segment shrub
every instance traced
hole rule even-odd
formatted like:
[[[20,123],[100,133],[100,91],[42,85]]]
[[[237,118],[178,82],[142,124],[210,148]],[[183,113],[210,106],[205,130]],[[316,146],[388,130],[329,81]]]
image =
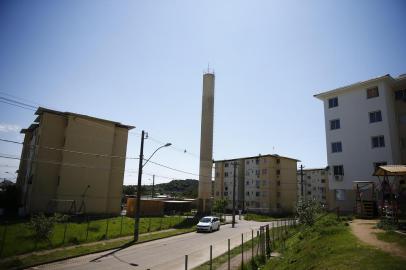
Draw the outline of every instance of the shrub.
[[[309,200],[305,201],[301,200],[298,202],[297,209],[297,213],[298,219],[300,224],[303,224],[311,226],[315,223],[315,220],[316,214],[320,212],[320,204],[313,200]]]
[[[65,220],[67,218],[64,216],[56,215],[48,217],[46,216],[42,213],[33,216],[28,224],[28,226],[33,232],[34,239],[38,241],[45,240],[49,241],[50,243],[50,238],[53,232],[54,227],[56,222]]]

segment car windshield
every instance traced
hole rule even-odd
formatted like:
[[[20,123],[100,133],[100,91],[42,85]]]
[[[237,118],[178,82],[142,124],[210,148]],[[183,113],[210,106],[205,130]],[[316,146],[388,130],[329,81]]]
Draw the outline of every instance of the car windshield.
[[[209,218],[205,217],[201,219],[200,222],[207,223],[211,221],[211,218]]]

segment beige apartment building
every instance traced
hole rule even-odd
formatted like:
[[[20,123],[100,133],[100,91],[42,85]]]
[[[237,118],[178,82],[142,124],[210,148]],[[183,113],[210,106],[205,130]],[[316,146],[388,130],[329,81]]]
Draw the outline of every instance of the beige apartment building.
[[[314,168],[310,169],[303,169],[303,200],[313,200],[319,202],[323,206],[327,208],[329,199],[328,184],[328,168]],[[298,199],[302,198],[301,193],[302,186],[301,179],[302,178],[300,170],[297,172],[298,190]]]
[[[40,107],[36,112],[38,116],[30,127],[21,131],[25,135],[17,181],[22,191],[22,202],[24,206],[25,213],[48,212],[78,212],[92,214],[119,214],[121,209],[121,199],[125,165],[128,131],[134,127],[115,122],[84,115],[68,112],[61,112]]]
[[[295,211],[297,200],[297,179],[296,181],[297,160],[292,158],[284,157],[277,155],[259,155],[259,156],[219,161],[215,161],[215,176],[214,199],[226,199],[228,203],[227,209],[232,209],[234,172],[233,165],[234,161],[238,163],[236,171],[236,204],[238,209],[245,210],[250,212],[269,213],[289,213]]]

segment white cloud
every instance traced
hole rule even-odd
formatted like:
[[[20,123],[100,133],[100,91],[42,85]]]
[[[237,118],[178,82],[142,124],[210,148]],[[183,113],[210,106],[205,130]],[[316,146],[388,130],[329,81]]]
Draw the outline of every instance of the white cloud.
[[[21,129],[18,125],[10,124],[2,124],[1,122],[0,127],[0,132],[19,132],[20,128]]]

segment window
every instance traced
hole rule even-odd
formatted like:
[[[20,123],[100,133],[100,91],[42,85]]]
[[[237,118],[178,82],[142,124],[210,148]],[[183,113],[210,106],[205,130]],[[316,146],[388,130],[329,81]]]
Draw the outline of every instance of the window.
[[[337,165],[333,166],[334,175],[344,175],[344,172],[343,165]]]
[[[338,105],[338,97],[333,97],[335,98],[331,98],[328,100],[329,106],[329,108],[337,107]]]
[[[322,178],[321,183],[325,183],[326,181],[327,180],[323,179]]]
[[[310,195],[311,195],[311,191],[308,191],[307,194]]]
[[[387,165],[387,162],[375,162],[373,163],[374,169],[377,169],[377,167]]]
[[[332,153],[342,152],[342,143],[340,142],[334,142],[331,144],[332,148]]]
[[[248,161],[247,159],[246,164],[249,164],[249,160]]]
[[[267,174],[267,169],[262,169],[262,173],[263,175]]]
[[[280,197],[281,193],[280,195],[280,192],[277,192],[277,197]]]
[[[381,111],[373,111],[375,112],[370,112],[369,115],[369,119],[370,123],[381,122],[382,120],[382,118]]]
[[[406,97],[406,90],[397,90],[399,91],[395,91],[395,100],[404,100]]]
[[[280,181],[277,181],[277,185],[280,186]]]
[[[330,120],[330,130],[340,129],[340,120],[338,119],[333,119],[335,120]]]
[[[366,90],[367,94],[367,95],[368,100],[370,98],[378,97],[379,96],[379,92],[378,87],[372,87],[374,88],[370,88]]]
[[[259,197],[260,196],[260,192],[256,192],[256,197]]]
[[[276,159],[276,163],[279,164],[280,163],[280,159]]]
[[[57,186],[61,185],[60,184],[60,176],[58,176],[57,179]]]
[[[217,190],[216,195],[217,196],[219,196],[219,192]]]
[[[218,172],[216,172],[216,177],[219,177],[220,175],[220,173]]]
[[[255,162],[257,163],[255,164],[259,164],[259,159],[257,158]]]
[[[280,169],[276,170],[276,174],[279,175],[280,175],[280,170],[278,170]]]
[[[228,167],[229,165],[229,163],[225,163],[225,167]]]
[[[249,181],[246,181],[246,185],[249,185]]]
[[[224,195],[227,196],[228,194],[228,192],[224,192]]]
[[[224,176],[227,177],[228,177],[228,172],[225,172]]]
[[[277,203],[276,206],[279,210],[281,207],[280,203]]]
[[[249,192],[246,192],[246,195],[249,196]]]
[[[406,114],[403,114],[399,115],[399,123],[402,124],[406,124]]]
[[[346,198],[345,190],[341,189],[337,189],[336,191],[335,189],[335,196],[337,201],[344,201]]]
[[[385,145],[384,136],[375,136],[371,138],[372,146],[372,148],[376,148],[385,147]]]
[[[225,188],[226,192],[228,189],[228,187],[226,185]]]

